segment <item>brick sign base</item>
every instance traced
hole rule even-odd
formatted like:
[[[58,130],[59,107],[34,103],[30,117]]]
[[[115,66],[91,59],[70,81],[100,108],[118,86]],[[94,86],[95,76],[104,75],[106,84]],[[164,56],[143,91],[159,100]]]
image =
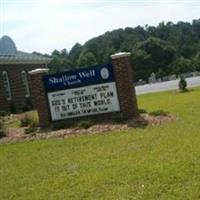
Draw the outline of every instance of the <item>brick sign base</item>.
[[[38,112],[39,118],[40,127],[44,129],[45,128],[56,128],[65,126],[70,125],[75,122],[87,119],[97,120],[101,120],[112,119],[120,117],[127,119],[135,117],[138,115],[138,109],[136,96],[135,91],[133,84],[133,76],[132,67],[130,61],[130,53],[124,53],[119,53],[111,55],[117,92],[120,110],[120,111],[95,115],[66,119],[55,121],[53,121],[51,116],[47,93],[44,87],[43,80],[43,76],[48,73],[48,69],[37,69],[29,72],[30,76],[31,84],[32,99],[34,107]]]

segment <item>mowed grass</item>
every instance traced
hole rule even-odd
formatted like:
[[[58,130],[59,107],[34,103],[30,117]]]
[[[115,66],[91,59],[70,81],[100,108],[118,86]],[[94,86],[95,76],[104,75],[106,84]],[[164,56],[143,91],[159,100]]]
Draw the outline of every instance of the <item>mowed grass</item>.
[[[122,199],[134,199],[138,200],[143,199],[162,199],[171,200],[176,199],[180,200],[189,199],[193,200],[200,199],[200,89],[196,89],[186,93],[169,92],[143,95],[138,97],[139,106],[148,111],[163,110],[169,112],[179,118],[175,121],[165,123],[159,126],[133,129],[122,132],[111,132],[106,134],[86,135],[76,136],[65,139],[58,139],[14,144],[0,145],[0,200],[7,200],[12,199],[17,200],[42,199],[40,200],[75,199]]]

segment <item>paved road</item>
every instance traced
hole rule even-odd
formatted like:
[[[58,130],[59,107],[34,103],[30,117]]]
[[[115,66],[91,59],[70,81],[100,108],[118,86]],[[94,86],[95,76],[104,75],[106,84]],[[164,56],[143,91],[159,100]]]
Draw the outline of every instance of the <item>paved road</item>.
[[[162,91],[173,90],[178,89],[178,84],[179,80],[177,79],[178,80],[169,81],[158,83],[149,84],[138,86],[136,86],[136,94],[142,94],[156,92]],[[187,80],[188,87],[193,87],[200,86],[200,76],[196,77],[193,77],[185,79]]]

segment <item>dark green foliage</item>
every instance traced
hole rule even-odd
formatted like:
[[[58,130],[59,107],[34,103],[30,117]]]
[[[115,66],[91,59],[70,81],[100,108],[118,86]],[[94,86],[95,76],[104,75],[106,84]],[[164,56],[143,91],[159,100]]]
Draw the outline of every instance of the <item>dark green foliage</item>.
[[[33,127],[39,127],[39,123],[38,116],[36,114],[32,113],[25,113],[25,114],[21,120],[20,119],[21,127],[28,127],[26,126]]]
[[[0,138],[7,136],[6,135],[6,131],[4,125],[2,121],[0,121]]]
[[[143,42],[139,42],[137,46],[133,49],[133,65],[135,66],[136,74],[135,78],[137,80],[141,78],[147,80],[151,73],[154,72],[158,73],[162,70],[162,75],[171,73],[171,65],[169,65],[173,62],[175,54],[175,50],[173,46],[169,43],[165,41],[164,41],[157,38],[151,37]]]
[[[60,51],[54,50],[51,55],[52,59],[48,66],[50,69],[50,73],[54,73],[62,71],[65,71],[71,69],[72,65],[72,61],[70,60],[69,55],[66,49],[63,49],[63,50],[59,52]]]
[[[31,120],[28,115],[26,115],[20,120],[21,126],[21,127],[25,127],[30,125],[31,124]]]
[[[81,121],[77,124],[77,128],[81,129],[84,128],[82,129],[87,129],[93,125],[95,123],[93,121],[87,120],[83,120],[85,121]]]
[[[80,55],[78,61],[77,60],[77,65],[80,67],[92,66],[97,65],[97,62],[95,57],[93,53],[87,51],[83,51]]]
[[[72,47],[72,48],[69,54],[69,56],[74,66],[77,66],[78,64],[78,62],[77,64],[78,60],[83,48],[81,44],[77,43]]]
[[[200,71],[200,52],[199,52],[195,55],[197,56],[194,56],[192,61],[193,69],[197,70],[195,71]]]
[[[185,58],[181,56],[181,57],[176,60],[175,68],[175,72],[176,74],[189,72],[191,71],[195,71],[195,69],[194,69],[192,64],[192,60],[191,60],[187,58]]]
[[[9,115],[9,113],[5,111],[1,110],[0,111],[0,117],[4,117],[8,115]]]
[[[162,110],[155,110],[157,111],[153,111],[149,113],[150,115],[155,116],[167,116],[168,114],[169,113]]]
[[[23,127],[27,127],[24,129],[26,134],[28,134],[34,132],[38,129],[39,125],[38,117],[36,113],[34,113],[28,112],[30,113],[26,113],[22,119],[20,120],[22,128]]]
[[[181,76],[180,78],[179,85],[179,90],[182,91],[186,91],[187,89],[187,83],[184,77]]]
[[[69,70],[74,68],[111,62],[110,55],[122,51],[128,51],[133,53],[131,59],[134,69],[135,82],[141,79],[146,80],[153,71],[156,75],[156,78],[160,78],[172,74],[177,74],[193,71],[200,71],[200,19],[197,20],[193,20],[192,23],[184,22],[179,22],[175,24],[172,22],[161,22],[157,27],[146,25],[144,27],[138,26],[134,28],[128,27],[122,30],[122,28],[104,33],[104,34],[89,40],[83,45],[77,44],[74,45],[69,53],[64,49],[61,51],[54,50],[51,55],[52,60],[49,65],[50,73],[52,73]],[[35,52],[35,53],[40,55],[40,53]]]
[[[31,126],[24,129],[25,130],[25,134],[29,134],[34,132],[37,131],[37,127]]]

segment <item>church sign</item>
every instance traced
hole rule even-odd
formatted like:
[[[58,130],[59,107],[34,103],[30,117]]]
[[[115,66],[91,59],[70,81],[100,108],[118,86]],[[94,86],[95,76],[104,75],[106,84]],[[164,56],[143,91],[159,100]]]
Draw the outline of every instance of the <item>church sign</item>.
[[[54,121],[59,120],[87,116],[120,111],[120,109],[116,87],[116,85],[113,70],[113,65],[109,64],[102,65],[74,70],[64,72],[56,74],[43,76],[43,81],[44,87],[46,91],[51,115],[51,119]]]

